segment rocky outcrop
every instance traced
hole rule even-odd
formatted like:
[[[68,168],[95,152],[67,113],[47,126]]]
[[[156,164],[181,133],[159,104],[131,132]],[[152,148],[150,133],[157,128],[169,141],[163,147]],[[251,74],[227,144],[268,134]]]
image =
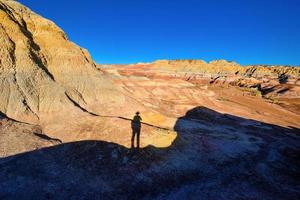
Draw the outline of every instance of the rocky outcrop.
[[[265,66],[261,65],[249,66],[242,66],[234,62],[229,62],[225,60],[215,60],[208,63],[202,60],[159,60],[152,63],[148,63],[134,64],[128,66],[122,69],[122,66],[106,66],[106,68],[112,67],[119,68],[119,71],[123,74],[130,74],[131,71],[137,73],[137,71],[142,71],[164,73],[168,73],[172,74],[177,73],[178,76],[184,74],[185,76],[192,75],[200,77],[227,76],[257,77],[263,77],[267,76],[276,78],[281,81],[285,78],[300,79],[300,67],[280,66]]]
[[[279,87],[296,88],[300,87],[299,83],[300,77],[300,67],[280,66],[264,66],[260,65],[254,66],[242,66],[234,62],[230,62],[223,60],[217,60],[207,63],[201,60],[160,60],[152,63],[147,63],[125,66],[114,66],[106,67],[106,71],[111,71],[117,70],[119,74],[126,76],[140,76],[165,79],[181,79],[193,83],[199,84],[230,85],[245,88],[257,88],[261,93],[265,94],[268,89],[272,87]],[[284,93],[286,97],[295,97],[294,93],[290,95],[288,91]]]
[[[62,115],[66,118],[71,113],[77,113],[73,103],[74,102],[87,109],[90,109],[96,112],[104,111],[108,104],[110,105],[116,102],[122,101],[123,97],[104,75],[97,69],[88,52],[84,49],[69,41],[63,31],[52,22],[36,14],[16,1],[4,0],[0,0],[0,90],[1,94],[0,99],[0,111],[4,113],[8,116],[15,119],[36,124],[48,121],[50,114],[53,119],[57,114]],[[99,109],[99,105],[104,105],[100,108]]]

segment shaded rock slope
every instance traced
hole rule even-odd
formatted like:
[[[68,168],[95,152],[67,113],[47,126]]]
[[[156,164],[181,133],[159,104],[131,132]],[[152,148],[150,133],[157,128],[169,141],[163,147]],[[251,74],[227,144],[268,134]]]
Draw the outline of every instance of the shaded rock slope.
[[[285,199],[296,200],[300,198],[299,169],[300,165],[299,160],[300,146],[299,129],[293,128],[291,129],[220,113],[204,107],[195,107],[177,120],[174,128],[179,135],[169,148],[157,148],[149,146],[140,150],[130,150],[117,144],[103,141],[82,141],[62,144],[0,159],[0,199],[64,199],[68,198],[75,199],[218,199],[222,200],[241,199],[266,199],[275,200]]]

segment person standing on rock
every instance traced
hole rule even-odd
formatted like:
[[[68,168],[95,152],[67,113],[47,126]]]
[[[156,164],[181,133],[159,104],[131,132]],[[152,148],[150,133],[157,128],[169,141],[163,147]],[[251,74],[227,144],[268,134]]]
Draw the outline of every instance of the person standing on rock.
[[[131,142],[131,148],[134,148],[134,144],[135,136],[137,136],[137,148],[141,147],[140,146],[140,138],[141,124],[142,118],[140,117],[140,113],[138,112],[136,112],[136,114],[133,119],[134,120],[131,120],[132,135]]]

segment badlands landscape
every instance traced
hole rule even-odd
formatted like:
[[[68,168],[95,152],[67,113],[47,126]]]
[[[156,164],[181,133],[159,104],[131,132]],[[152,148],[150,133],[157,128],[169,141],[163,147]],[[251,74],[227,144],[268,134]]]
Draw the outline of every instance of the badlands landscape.
[[[113,65],[95,64],[87,50],[68,40],[67,35],[53,22],[42,17],[16,1],[10,0],[0,0],[0,180],[0,199],[225,199],[282,199],[297,200],[300,196],[300,66],[270,66],[264,65],[242,66],[232,61],[218,60],[207,62],[200,60],[160,60],[149,63],[141,63],[126,65]],[[131,121],[138,110],[142,119],[140,149],[131,149]]]

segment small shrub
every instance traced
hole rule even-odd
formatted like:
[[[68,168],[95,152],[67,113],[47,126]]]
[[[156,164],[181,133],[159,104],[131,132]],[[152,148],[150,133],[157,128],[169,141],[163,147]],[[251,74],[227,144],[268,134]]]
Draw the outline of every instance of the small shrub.
[[[224,97],[220,97],[216,100],[223,101],[228,101],[230,100]]]
[[[261,91],[260,91],[256,88],[249,88],[245,87],[240,89],[242,90],[242,91],[247,93],[252,96],[262,97]]]

